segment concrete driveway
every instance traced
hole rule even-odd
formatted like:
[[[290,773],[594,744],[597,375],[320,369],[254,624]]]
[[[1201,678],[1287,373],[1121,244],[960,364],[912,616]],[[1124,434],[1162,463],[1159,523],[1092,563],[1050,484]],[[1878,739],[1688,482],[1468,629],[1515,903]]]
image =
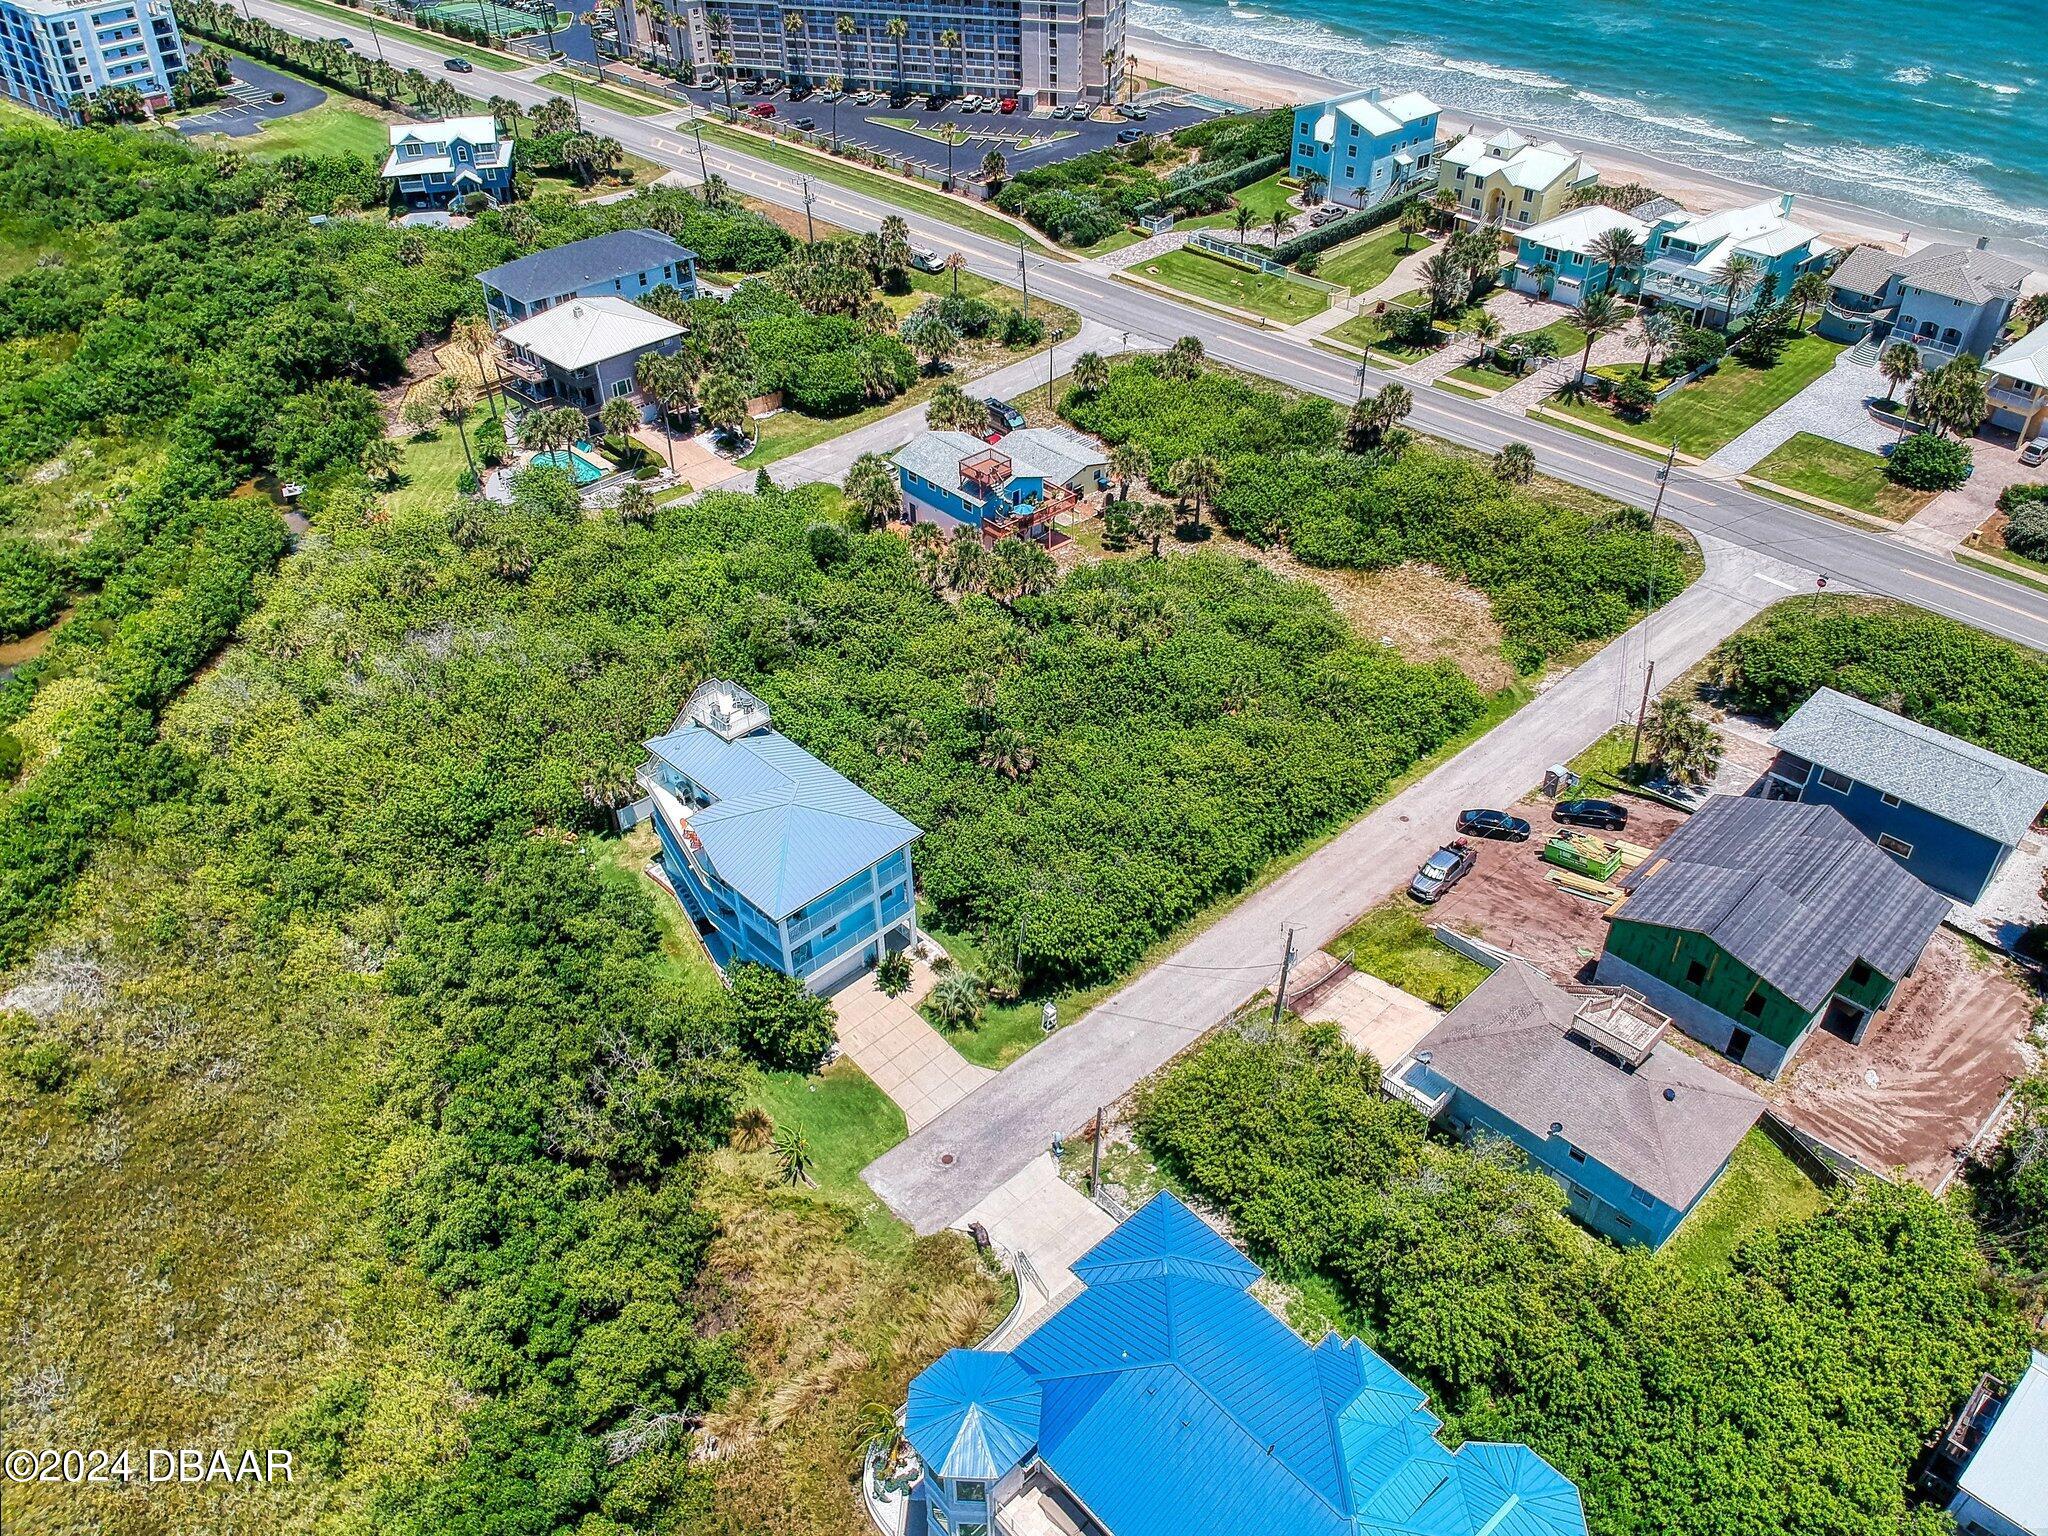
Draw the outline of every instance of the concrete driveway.
[[[1336,1022],[1349,1046],[1388,1068],[1400,1062],[1443,1017],[1443,1011],[1370,973],[1355,971],[1322,991],[1304,1015],[1311,1022]]]
[[[1063,1180],[1049,1150],[1033,1158],[1016,1174],[965,1213],[958,1225],[981,1224],[998,1246],[1027,1256],[1038,1285],[1031,1284],[1031,1276],[1019,1276],[1026,1304],[1019,1316],[1020,1331],[1050,1309],[1077,1284],[1070,1265],[1114,1229],[1116,1221],[1082,1192]]]
[[[993,1070],[970,1063],[919,1014],[916,1006],[935,981],[928,967],[913,961],[913,985],[903,994],[891,999],[878,988],[871,970],[832,995],[841,1050],[903,1111],[908,1128],[913,1134],[949,1109],[995,1075]]]
[[[1062,1030],[870,1165],[862,1176],[919,1233],[950,1226],[1061,1135],[1075,1133],[1099,1105],[1113,1102],[1275,980],[1286,933],[1293,928],[1298,954],[1320,948],[1408,875],[1466,806],[1490,803],[1539,781],[1545,766],[1574,757],[1635,707],[1645,656],[1654,660],[1657,678],[1674,679],[1765,605],[1811,586],[1811,575],[1719,540],[1706,539],[1707,571],[1686,593],[1569,674],[1504,723],[1355,823],[1308,858],[1254,893],[1071,1026]]]

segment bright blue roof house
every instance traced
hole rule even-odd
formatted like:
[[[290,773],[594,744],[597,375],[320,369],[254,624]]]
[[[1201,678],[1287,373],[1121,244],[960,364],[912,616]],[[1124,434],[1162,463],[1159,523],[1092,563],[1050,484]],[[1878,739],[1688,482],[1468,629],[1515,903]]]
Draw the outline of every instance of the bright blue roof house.
[[[994,1531],[1124,1536],[1583,1536],[1587,1528],[1576,1487],[1525,1446],[1469,1443],[1453,1452],[1440,1445],[1425,1395],[1370,1349],[1332,1333],[1312,1347],[1249,1294],[1261,1271],[1169,1193],[1161,1193],[1072,1266],[1083,1288],[1006,1352],[955,1349],[912,1381],[904,1434],[922,1472],[904,1508],[904,1536],[987,1536]]]
[[[1363,208],[1375,206],[1390,197],[1433,183],[1439,107],[1415,91],[1385,97],[1377,86],[1295,108],[1288,174],[1295,178],[1319,177],[1329,202]]]
[[[647,743],[650,758],[638,778],[648,797],[635,809],[652,816],[661,847],[660,869],[720,968],[747,961],[804,979],[813,992],[829,991],[875,963],[884,951],[906,950],[914,940],[915,908],[910,846],[921,834],[910,822],[772,728],[768,706],[736,683],[713,678],[696,687],[670,732]]]

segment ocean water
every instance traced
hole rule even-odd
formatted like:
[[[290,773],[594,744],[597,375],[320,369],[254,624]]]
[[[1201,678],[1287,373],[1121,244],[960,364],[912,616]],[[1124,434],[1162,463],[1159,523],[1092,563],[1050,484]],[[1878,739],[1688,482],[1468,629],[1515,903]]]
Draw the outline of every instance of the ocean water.
[[[1778,0],[1517,0],[1489,5],[1433,0],[1378,7],[1351,0],[1130,0],[1133,24],[1244,58],[1314,71],[1347,82],[1422,90],[1454,114],[1493,118],[1671,159],[1710,172],[1899,214],[1903,220],[2021,239],[2048,254],[2048,0],[1882,0],[1795,9]]]

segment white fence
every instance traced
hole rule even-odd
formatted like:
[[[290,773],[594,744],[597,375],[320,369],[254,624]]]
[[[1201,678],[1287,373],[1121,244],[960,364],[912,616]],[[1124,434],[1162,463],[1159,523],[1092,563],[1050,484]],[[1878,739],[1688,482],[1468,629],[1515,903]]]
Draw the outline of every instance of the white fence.
[[[1348,294],[1348,290],[1336,284],[1300,274],[1244,245],[1223,238],[1207,230],[1200,230],[1188,235],[1187,245],[1217,258],[1266,274],[1280,277],[1319,289],[1332,296]]]

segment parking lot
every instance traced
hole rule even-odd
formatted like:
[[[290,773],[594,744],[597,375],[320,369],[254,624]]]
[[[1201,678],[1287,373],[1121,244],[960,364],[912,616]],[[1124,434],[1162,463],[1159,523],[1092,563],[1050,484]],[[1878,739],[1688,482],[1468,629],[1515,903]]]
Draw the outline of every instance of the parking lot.
[[[934,111],[925,97],[898,108],[884,96],[863,104],[849,96],[835,103],[823,100],[823,90],[792,103],[787,90],[772,85],[768,91],[748,94],[736,81],[732,93],[733,107],[745,113],[765,102],[774,108],[773,124],[783,130],[810,120],[812,132],[928,166],[943,174],[948,168],[948,137],[952,136],[951,169],[960,176],[973,173],[989,150],[1000,150],[1012,174],[1116,145],[1121,132],[1165,133],[1213,115],[1205,109],[1178,105],[1147,106],[1144,121],[1130,121],[1104,113],[1082,118],[1054,117],[1046,113],[966,111],[957,99]],[[708,111],[724,112],[724,88],[676,88],[675,92]]]
[[[302,80],[288,76],[244,58],[235,57],[229,62],[233,80],[225,89],[223,103],[206,113],[176,120],[177,131],[189,135],[216,133],[240,137],[258,133],[266,122],[308,110],[327,100],[326,92]],[[282,95],[282,100],[272,101],[273,93]]]

